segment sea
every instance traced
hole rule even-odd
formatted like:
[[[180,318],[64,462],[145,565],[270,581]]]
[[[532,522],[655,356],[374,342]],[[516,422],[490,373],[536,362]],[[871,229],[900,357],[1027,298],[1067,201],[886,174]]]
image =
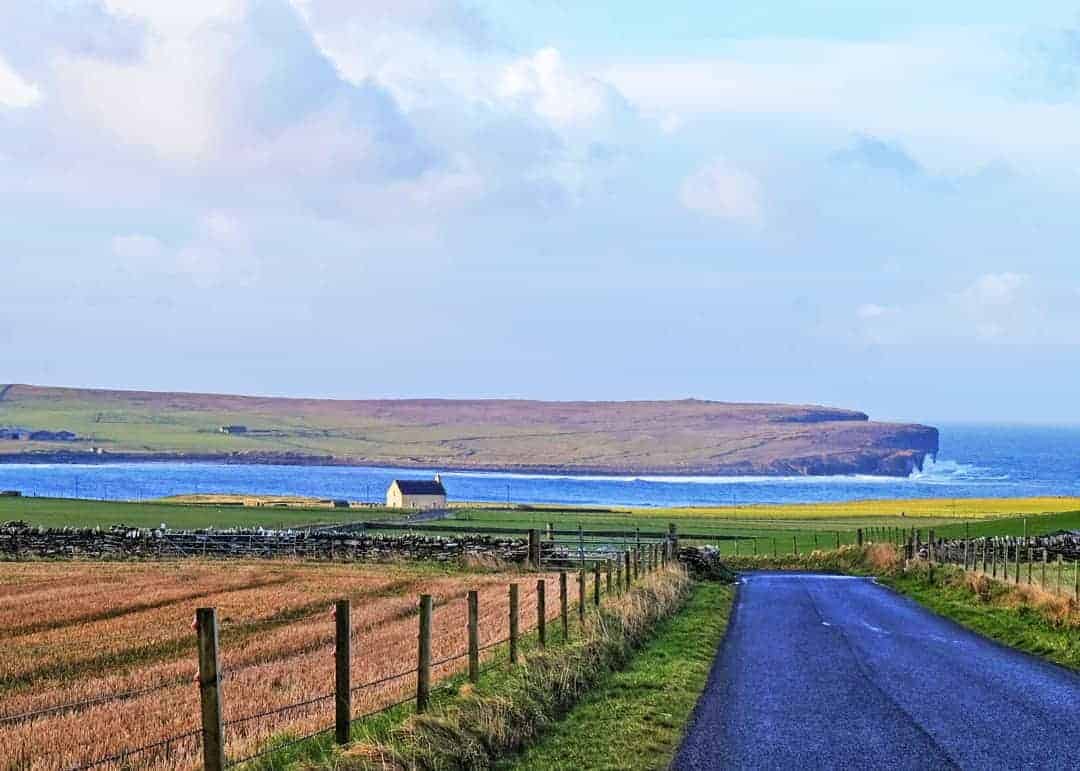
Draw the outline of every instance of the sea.
[[[140,501],[179,494],[224,493],[308,496],[366,502],[381,502],[392,479],[428,478],[440,471],[450,500],[463,501],[605,506],[671,507],[678,506],[738,506],[765,503],[803,503],[877,499],[1080,496],[1080,428],[991,425],[946,425],[941,428],[941,447],[938,456],[926,462],[924,469],[904,478],[858,475],[813,477],[600,475],[472,472],[362,467],[254,465],[191,463],[46,464],[0,464],[0,490],[18,490],[28,496]]]

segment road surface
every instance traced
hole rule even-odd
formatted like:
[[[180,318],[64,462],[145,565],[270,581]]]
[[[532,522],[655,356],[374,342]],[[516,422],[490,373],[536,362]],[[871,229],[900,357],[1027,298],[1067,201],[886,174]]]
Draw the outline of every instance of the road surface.
[[[674,765],[674,769],[952,769],[1080,769],[1080,675],[996,644],[930,612],[867,579],[803,574],[755,574],[743,577],[733,619]]]

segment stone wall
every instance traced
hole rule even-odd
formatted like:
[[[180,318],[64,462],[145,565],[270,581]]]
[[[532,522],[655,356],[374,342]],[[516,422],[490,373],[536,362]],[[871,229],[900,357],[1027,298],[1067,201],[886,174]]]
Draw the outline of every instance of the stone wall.
[[[148,530],[117,527],[106,529],[46,528],[28,527],[21,523],[8,523],[0,527],[0,558],[61,558],[138,559],[181,557],[247,558],[296,558],[336,560],[404,558],[443,561],[471,554],[518,562],[527,560],[528,540],[471,534],[449,537],[438,537],[413,534],[387,535],[326,530],[312,531],[275,530]]]

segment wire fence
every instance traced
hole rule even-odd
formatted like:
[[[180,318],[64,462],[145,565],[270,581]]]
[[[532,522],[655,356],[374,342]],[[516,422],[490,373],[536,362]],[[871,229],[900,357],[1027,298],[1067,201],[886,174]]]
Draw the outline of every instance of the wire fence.
[[[81,761],[70,769],[136,768],[177,761],[189,765],[196,763],[200,752],[220,762],[206,761],[209,771],[238,766],[294,747],[335,731],[340,741],[344,724],[347,737],[350,724],[414,702],[418,712],[426,708],[432,691],[453,684],[459,672],[472,679],[499,666],[516,663],[524,627],[542,641],[552,639],[545,631],[549,622],[574,616],[584,619],[584,606],[611,594],[624,592],[633,580],[661,567],[674,551],[670,549],[655,555],[647,548],[618,555],[618,586],[607,575],[615,569],[614,559],[603,569],[563,571],[557,577],[537,574],[537,585],[524,593],[513,583],[508,593],[509,604],[496,600],[481,614],[478,589],[465,593],[459,600],[452,597],[436,605],[428,595],[421,596],[415,665],[355,684],[349,674],[354,627],[337,623],[339,613],[349,617],[349,600],[338,601],[334,618],[336,629],[333,640],[338,678],[335,690],[224,720],[222,705],[228,701],[228,671],[217,671],[217,624],[214,609],[200,609],[197,628],[200,676],[191,686],[200,691],[201,714],[193,715],[203,727]],[[20,715],[6,716],[11,720],[35,719],[64,710],[148,692],[178,684],[172,682],[153,687],[54,707]],[[270,737],[295,727],[299,735],[276,741]],[[426,601],[435,615],[423,612]],[[440,684],[434,684],[434,671],[438,671]],[[344,715],[340,709],[343,701],[349,705]],[[505,657],[496,654],[499,648],[506,649]],[[352,697],[361,697],[358,710]],[[481,631],[493,639],[482,640]],[[443,631],[432,635],[436,625]],[[344,685],[340,678],[344,666]]]
[[[908,559],[923,559],[929,564],[949,564],[1002,582],[1036,587],[1043,591],[1080,601],[1080,535],[1069,533],[1035,537],[994,536],[971,539],[940,539],[935,537],[933,531],[928,531],[925,541],[914,533],[904,545]]]

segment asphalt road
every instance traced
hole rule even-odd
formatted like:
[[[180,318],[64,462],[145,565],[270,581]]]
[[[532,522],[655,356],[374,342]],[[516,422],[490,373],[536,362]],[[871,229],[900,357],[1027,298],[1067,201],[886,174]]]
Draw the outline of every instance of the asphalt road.
[[[1080,769],[1080,675],[993,643],[866,579],[800,574],[755,574],[743,578],[732,621],[673,768],[680,769],[951,769]]]

